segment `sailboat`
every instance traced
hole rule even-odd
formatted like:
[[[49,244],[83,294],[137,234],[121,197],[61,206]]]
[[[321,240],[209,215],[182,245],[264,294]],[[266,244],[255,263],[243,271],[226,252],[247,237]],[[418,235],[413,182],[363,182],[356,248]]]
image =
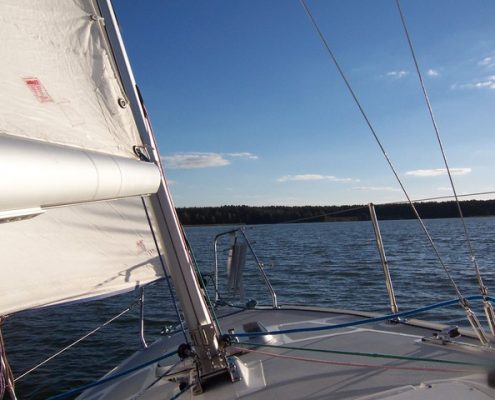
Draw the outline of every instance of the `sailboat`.
[[[0,315],[7,316],[23,310],[93,300],[141,288],[154,281],[171,277],[185,322],[178,328],[137,352],[100,379],[52,397],[90,399],[265,399],[277,396],[286,399],[466,399],[481,400],[494,398],[492,334],[485,332],[464,295],[452,301],[399,312],[394,301],[392,283],[386,273],[392,313],[388,315],[309,306],[282,306],[244,230],[235,228],[218,236],[215,245],[224,237],[232,239],[228,256],[228,288],[242,293],[243,266],[249,253],[253,256],[273,302],[265,307],[249,301],[240,309],[221,301],[217,275],[211,297],[195,264],[177,216],[161,163],[155,136],[129,62],[110,0],[60,1],[1,0],[0,5],[2,45],[0,128],[1,157],[0,234],[3,249],[0,273]],[[439,308],[459,302],[465,311],[472,328],[464,329],[411,319],[426,309]],[[14,378],[7,367],[8,342],[0,345],[0,397],[15,399]],[[488,323],[492,317],[491,300],[486,291],[475,297],[484,301]],[[385,252],[380,253],[386,272]]]

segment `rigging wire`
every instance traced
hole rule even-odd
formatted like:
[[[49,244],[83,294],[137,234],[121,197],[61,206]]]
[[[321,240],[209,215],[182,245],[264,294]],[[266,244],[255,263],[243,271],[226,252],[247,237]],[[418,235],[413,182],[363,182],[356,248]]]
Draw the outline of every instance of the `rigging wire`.
[[[396,0],[396,3],[404,31],[412,57],[425,101],[435,133],[436,137],[452,190],[461,222],[463,227],[465,237],[469,252],[471,265],[474,267],[481,294],[486,297],[488,293],[487,287],[484,284],[476,258],[469,232],[465,220],[454,183],[449,165],[441,138],[439,130],[426,87],[419,65],[402,9],[400,4],[400,0]],[[493,307],[484,299],[487,318],[492,334],[495,334],[495,319]]]
[[[201,272],[191,245],[190,244],[183,228],[181,224],[181,230],[188,249],[189,253],[191,257],[193,266],[195,270],[199,283],[204,292],[204,296],[206,300],[209,309],[215,325],[220,335],[221,333],[221,329],[215,309],[212,301],[208,292],[206,283]]]
[[[274,225],[283,224],[288,224],[293,223],[325,217],[335,215],[344,214],[350,212],[361,210],[368,209],[368,205],[362,205],[364,206],[359,206],[347,208],[311,216],[274,223]],[[439,196],[426,198],[416,199],[412,199],[412,202],[416,203],[435,200],[450,199],[455,197],[452,195],[448,195],[446,196]],[[495,194],[495,191],[487,191],[483,192],[477,192],[461,194],[458,194],[458,197],[468,197],[480,195],[484,195]],[[405,201],[401,201],[380,203],[376,203],[374,207],[393,205],[410,204],[407,200]]]
[[[186,332],[185,325],[180,313],[170,280],[160,249],[156,235],[154,231],[149,212],[147,208],[146,203],[143,197],[141,197],[142,202],[149,226],[154,242],[161,265],[166,278],[167,284],[174,307],[179,323],[181,327],[181,330],[185,339],[186,343],[190,343],[189,342]]]
[[[97,327],[86,334],[82,336],[67,346],[63,348],[49,357],[30,369],[26,371],[14,379],[14,383],[20,380],[29,374],[33,372],[51,360],[55,358],[95,333],[101,329],[122,316],[132,309],[138,302],[138,300],[129,305],[129,306],[118,314],[106,321],[102,324]]]
[[[9,363],[5,350],[5,343],[3,338],[2,327],[3,323],[6,318],[5,316],[0,316],[0,399],[6,398],[8,397],[4,397],[7,393],[11,400],[16,400],[17,398],[15,392],[15,381],[12,370]]]
[[[414,199],[413,202],[419,202],[435,200],[450,199],[454,198],[454,196],[452,195],[447,195],[443,196],[438,196],[426,198],[418,199]],[[458,194],[457,197],[467,197],[484,195],[488,195],[495,194],[495,191],[486,191],[482,192],[476,192],[470,193]],[[374,204],[377,205],[400,204],[407,203],[407,201],[406,201],[403,201],[399,202]],[[471,200],[467,200],[465,201],[469,201]]]
[[[464,298],[449,269],[443,260],[437,247],[417,210],[396,170],[383,145],[361,104],[351,85],[329,45],[324,35],[309,8],[305,0],[299,0],[319,36],[328,54],[332,60],[359,110],[390,168],[407,200],[410,205],[438,260],[446,274],[458,298],[461,305],[464,309],[470,322],[482,343],[486,344],[488,340],[481,328],[479,322],[474,314],[469,307],[468,301]]]

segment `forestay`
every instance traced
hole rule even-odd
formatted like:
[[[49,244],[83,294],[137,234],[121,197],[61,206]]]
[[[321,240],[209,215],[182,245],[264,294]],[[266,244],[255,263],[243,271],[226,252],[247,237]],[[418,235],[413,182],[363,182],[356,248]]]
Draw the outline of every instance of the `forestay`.
[[[43,149],[43,158],[30,159],[31,165],[39,165],[39,170],[26,167],[26,159],[9,153],[9,163],[2,164],[3,182],[33,182],[41,169],[52,171],[46,181],[52,186],[36,185],[38,193],[35,198],[34,190],[17,190],[20,208],[36,207],[45,212],[30,219],[8,220],[0,225],[0,315],[40,306],[108,295],[131,289],[162,277],[164,272],[150,227],[154,217],[150,207],[147,216],[141,196],[157,191],[160,182],[158,168],[138,159],[132,149],[142,143],[108,46],[103,21],[94,2],[87,0],[45,0],[41,2],[26,0],[9,0],[0,2],[0,59],[0,136],[21,143],[27,139],[38,141]],[[86,190],[83,197],[66,192],[75,185],[67,185],[67,174],[58,176],[45,149],[53,145],[53,150],[71,156],[64,158],[74,172],[73,180]],[[12,190],[1,190],[0,195],[0,211],[15,209],[16,204],[12,204]],[[90,181],[84,171],[71,163],[72,155],[74,160],[88,159],[90,169],[93,162],[95,179]],[[111,172],[120,171],[118,188],[114,190],[115,182],[108,182],[111,175],[94,163],[97,158],[105,165],[113,165]],[[60,198],[71,200],[42,204],[48,193],[53,196],[53,189],[62,194]],[[103,196],[91,195],[93,189],[95,193],[108,193]],[[130,169],[122,174],[122,164]],[[142,188],[144,180],[153,183]]]

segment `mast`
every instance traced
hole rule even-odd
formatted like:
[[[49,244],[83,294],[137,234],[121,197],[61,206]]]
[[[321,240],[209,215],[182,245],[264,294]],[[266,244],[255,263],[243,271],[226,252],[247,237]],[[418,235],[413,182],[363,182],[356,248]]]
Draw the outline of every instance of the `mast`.
[[[192,258],[186,244],[185,240],[171,196],[164,176],[157,144],[139,97],[135,81],[110,0],[96,0],[104,20],[104,24],[129,103],[142,140],[146,147],[150,160],[161,169],[161,182],[157,194],[151,197],[151,203],[158,222],[158,231],[161,241],[168,270],[175,287],[183,311],[190,335],[196,362],[199,381],[209,376],[225,371],[227,367],[225,356],[219,347],[220,333],[214,323],[199,284],[193,264]]]

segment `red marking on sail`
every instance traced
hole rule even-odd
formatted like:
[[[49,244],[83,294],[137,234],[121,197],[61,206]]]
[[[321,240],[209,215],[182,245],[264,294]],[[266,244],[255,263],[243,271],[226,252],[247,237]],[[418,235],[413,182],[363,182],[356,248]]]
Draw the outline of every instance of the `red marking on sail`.
[[[29,78],[23,78],[25,83],[38,100],[39,101],[43,103],[48,102],[53,102],[53,100],[48,93],[46,89],[42,84],[38,78],[34,78],[33,77]]]
[[[147,251],[147,250],[143,240],[140,240],[136,242],[136,245],[139,251],[138,255],[139,254]]]

